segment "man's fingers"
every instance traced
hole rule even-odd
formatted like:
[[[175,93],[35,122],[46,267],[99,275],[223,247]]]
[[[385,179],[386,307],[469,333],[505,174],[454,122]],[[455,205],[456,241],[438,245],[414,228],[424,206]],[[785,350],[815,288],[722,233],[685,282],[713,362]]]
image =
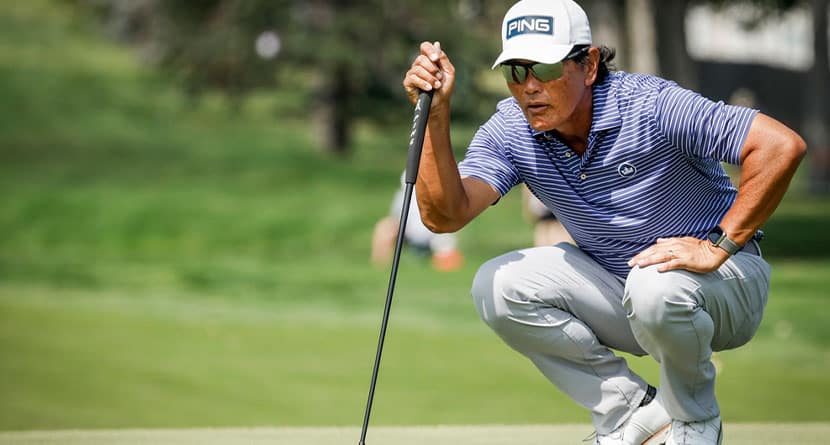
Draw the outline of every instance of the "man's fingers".
[[[407,82],[405,82],[405,86],[417,88],[427,91],[434,89],[440,89],[443,84],[442,81],[445,77],[440,67],[427,55],[422,54],[417,56],[410,70],[407,75]],[[447,60],[446,55],[441,52],[443,59]]]
[[[637,266],[641,267],[645,267],[658,262],[655,256],[651,254],[645,254],[641,253],[635,257],[630,260],[628,264],[630,268],[631,267]]]
[[[420,46],[420,50],[421,54],[427,57],[430,61],[435,62],[439,60],[441,52],[440,46],[440,42],[422,42]]]
[[[413,74],[426,83],[432,85],[435,89],[440,88],[441,83],[440,79],[441,79],[440,73],[432,73],[428,71],[421,66],[415,66],[412,70]]]
[[[423,58],[431,63],[423,65],[426,67],[434,66],[437,72],[446,72],[452,74],[455,70],[446,53],[441,48],[441,43],[437,41],[433,43],[429,42],[422,42],[420,48],[421,56],[425,56]]]
[[[403,80],[403,85],[411,102],[415,103],[418,95],[418,90],[429,91],[438,91],[432,102],[432,108],[436,108],[436,105],[445,105],[453,90],[455,70],[448,57],[441,49],[440,42],[422,42],[420,46],[420,54],[416,56],[410,68],[406,73]]]
[[[428,91],[433,88],[441,88],[441,80],[443,77],[437,69],[433,69],[429,66],[425,66],[420,63],[415,63],[411,68],[407,74],[407,78],[411,80],[415,87]],[[419,58],[423,58],[423,56],[419,56]]]
[[[441,49],[440,42],[436,41],[437,42],[422,42],[421,47],[421,53],[429,58],[430,61],[434,62],[438,62],[443,52]]]
[[[628,266],[632,267],[636,266],[645,267],[655,264],[665,263],[677,260],[677,256],[676,251],[670,248],[668,250],[665,245],[660,245],[659,248],[655,245],[641,252],[628,261]]]
[[[405,86],[411,88],[420,89],[424,91],[432,91],[433,87],[429,80],[424,79],[416,74],[411,72],[407,77],[407,82],[405,82]]]
[[[630,267],[637,265],[642,261],[648,258],[652,255],[654,251],[654,247],[650,247],[645,250],[639,253],[629,260],[628,265]]]
[[[432,75],[438,76],[441,72],[440,67],[426,56],[422,54],[417,57],[413,63],[413,67],[419,67],[423,69]]]
[[[449,76],[454,76],[455,70],[454,66],[450,61],[446,53],[441,50],[437,61],[439,67],[442,72],[446,72]],[[436,42],[439,46],[440,49],[440,42]]]
[[[672,270],[680,269],[684,268],[685,264],[678,259],[673,259],[662,263],[657,266],[657,270],[660,272],[664,272]]]
[[[637,266],[642,268],[655,265],[657,270],[661,272],[681,269],[699,273],[705,273],[717,269],[724,261],[716,257],[707,249],[700,247],[705,246],[709,243],[689,236],[680,238],[658,238],[656,243],[631,258],[628,263],[629,268]]]
[[[436,85],[436,81],[442,80],[443,76],[438,66],[431,61],[430,61],[428,57],[422,54],[416,58],[410,70],[410,73],[414,74],[423,81],[428,83],[437,88],[441,86]]]

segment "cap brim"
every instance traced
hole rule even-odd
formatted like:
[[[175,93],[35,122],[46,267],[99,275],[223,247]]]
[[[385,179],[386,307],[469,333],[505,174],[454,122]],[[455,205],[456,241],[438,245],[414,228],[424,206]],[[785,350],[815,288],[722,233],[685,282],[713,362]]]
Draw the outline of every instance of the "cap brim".
[[[491,68],[494,69],[503,62],[510,60],[527,60],[539,63],[555,63],[564,59],[571,51],[574,45],[552,45],[548,44],[543,47],[529,48],[530,45],[514,45],[506,49],[500,54]]]

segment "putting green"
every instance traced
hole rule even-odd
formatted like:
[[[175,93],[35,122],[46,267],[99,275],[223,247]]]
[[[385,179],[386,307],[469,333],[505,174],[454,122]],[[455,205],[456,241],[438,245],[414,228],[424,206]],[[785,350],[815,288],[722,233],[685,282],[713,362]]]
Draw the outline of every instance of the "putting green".
[[[200,444],[280,444],[305,445],[357,444],[361,432],[357,427],[289,428],[178,429],[43,431],[15,432],[0,432],[0,444],[53,444],[116,445],[153,444],[159,445]],[[366,440],[367,444],[397,445],[448,444],[483,445],[512,444],[535,445],[580,444],[592,431],[590,425],[576,424],[550,426],[435,426],[413,427],[370,427]],[[740,423],[726,425],[724,444],[733,445],[781,445],[788,444],[811,445],[826,444],[830,431],[830,423]]]

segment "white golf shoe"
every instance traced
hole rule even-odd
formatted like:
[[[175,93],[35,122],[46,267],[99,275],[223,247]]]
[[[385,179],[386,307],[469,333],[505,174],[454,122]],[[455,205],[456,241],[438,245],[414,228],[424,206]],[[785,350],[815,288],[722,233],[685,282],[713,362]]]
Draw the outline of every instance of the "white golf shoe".
[[[722,422],[720,416],[705,421],[693,422],[672,421],[671,428],[668,441],[666,445],[720,445],[722,441]]]
[[[672,420],[657,398],[637,409],[625,423],[608,435],[598,434],[595,439],[595,445],[662,445],[666,443],[666,437]]]

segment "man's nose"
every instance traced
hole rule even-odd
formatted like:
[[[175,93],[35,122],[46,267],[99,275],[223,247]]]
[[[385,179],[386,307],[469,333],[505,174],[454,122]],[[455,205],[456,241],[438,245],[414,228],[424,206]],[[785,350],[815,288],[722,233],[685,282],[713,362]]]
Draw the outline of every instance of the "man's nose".
[[[534,76],[532,72],[529,72],[523,85],[523,89],[526,94],[531,94],[539,92],[543,87],[543,83]]]

